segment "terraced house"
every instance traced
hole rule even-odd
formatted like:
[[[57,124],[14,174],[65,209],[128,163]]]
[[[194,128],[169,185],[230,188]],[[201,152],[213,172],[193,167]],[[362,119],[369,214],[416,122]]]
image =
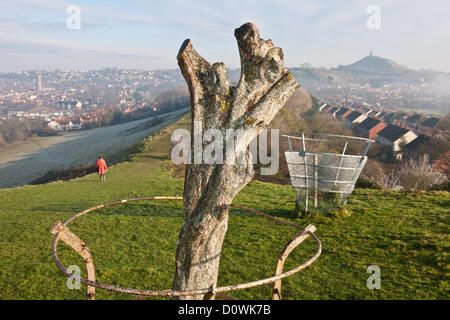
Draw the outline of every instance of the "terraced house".
[[[384,129],[387,125],[380,120],[374,118],[368,117],[363,121],[356,126],[355,130],[358,136],[369,138],[371,139],[375,139],[380,131]]]
[[[417,135],[413,132],[405,128],[390,124],[383,129],[379,132],[376,140],[380,143],[385,145],[389,145],[391,147],[394,154],[397,159],[402,159],[402,146],[406,145],[412,141],[417,138]]]
[[[328,112],[334,117],[336,117],[336,114],[335,116],[336,112],[337,112],[341,109],[337,107],[335,107],[331,108]]]
[[[345,122],[348,127],[352,127],[355,124],[361,123],[363,121],[368,117],[366,116],[360,112],[356,111],[354,111],[348,115],[345,119]]]
[[[352,110],[349,109],[344,107],[345,108],[342,108],[334,114],[337,119],[344,120],[351,112],[352,114]]]

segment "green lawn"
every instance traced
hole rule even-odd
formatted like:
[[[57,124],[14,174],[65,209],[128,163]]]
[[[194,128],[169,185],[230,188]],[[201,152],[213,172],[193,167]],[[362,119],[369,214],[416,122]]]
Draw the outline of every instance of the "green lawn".
[[[348,210],[351,216],[338,218],[322,216],[296,217],[294,213],[295,192],[289,187],[254,181],[236,197],[235,202],[303,225],[314,224],[317,228],[316,234],[323,242],[323,253],[312,266],[282,282],[283,299],[449,299],[449,216],[450,198],[447,192],[423,193],[421,197],[405,196],[401,193],[370,190],[357,190],[349,197]],[[80,290],[67,290],[66,277],[58,270],[51,257],[52,235],[48,232],[55,220],[64,221],[77,212],[98,204],[126,198],[156,195],[182,195],[183,180],[172,176],[168,164],[169,134],[155,137],[132,162],[121,163],[110,168],[107,184],[101,184],[96,174],[68,181],[0,190],[0,299],[85,299],[85,286]],[[145,289],[169,289],[172,283],[177,235],[184,219],[181,201],[156,201],[123,204],[104,209],[85,215],[68,226],[86,243],[93,253],[97,277],[100,282]],[[221,258],[219,286],[250,281],[273,275],[278,255],[288,240],[296,234],[296,230],[286,226],[275,224],[261,217],[233,209],[230,215],[230,223]],[[288,258],[285,271],[309,259],[315,252],[315,242],[308,238]],[[230,292],[229,296],[248,299],[266,299],[271,297],[271,288],[264,286],[259,288]],[[378,265],[381,269],[381,290],[370,290],[365,286],[369,274],[365,272],[369,265]],[[75,265],[83,266],[83,261],[61,241],[58,252],[64,266]],[[96,289],[96,299],[129,299],[134,297]],[[185,118],[176,125],[187,127],[189,122]]]

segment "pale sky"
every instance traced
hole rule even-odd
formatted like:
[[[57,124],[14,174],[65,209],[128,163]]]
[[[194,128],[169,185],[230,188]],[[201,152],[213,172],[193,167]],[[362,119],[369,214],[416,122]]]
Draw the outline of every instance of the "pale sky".
[[[432,69],[450,72],[450,2],[446,0],[369,1],[363,0],[254,0],[201,1],[161,0],[74,0],[70,2],[62,0],[0,0],[0,72],[45,69],[98,69],[106,67],[131,68],[151,70],[177,68],[176,55],[184,39],[190,38],[197,51],[211,63],[222,61],[230,68],[239,67],[239,58],[233,30],[246,22],[256,23],[263,39],[271,39],[284,51],[286,67],[296,67],[307,61],[314,66],[336,67],[341,64],[349,64],[367,55],[371,49],[376,55],[391,59],[412,69]],[[80,6],[80,30],[67,29],[67,8],[71,5]],[[380,7],[380,29],[371,30],[365,25],[370,16],[366,10],[371,4]]]

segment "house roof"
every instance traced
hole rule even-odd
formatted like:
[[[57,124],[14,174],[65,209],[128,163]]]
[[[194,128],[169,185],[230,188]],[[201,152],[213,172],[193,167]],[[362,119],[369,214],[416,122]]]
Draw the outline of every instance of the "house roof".
[[[388,113],[382,118],[386,121],[389,122],[395,117],[395,113]]]
[[[69,124],[70,121],[65,119],[56,119],[58,120],[54,120],[60,125],[65,125]]]
[[[437,127],[435,126],[439,123],[440,119],[435,117],[432,117],[428,119],[421,123],[424,127],[425,126],[432,128]]]
[[[417,137],[417,138],[413,140],[409,143],[405,145],[405,148],[410,151],[412,151],[421,146],[427,143],[431,140],[431,138],[423,134],[422,134]]]
[[[358,118],[358,117],[362,115],[362,113],[357,111],[353,111],[353,112],[349,114],[346,118],[346,120],[353,121]]]
[[[326,111],[332,107],[328,104],[322,109],[323,112]]]
[[[414,123],[416,123],[423,117],[419,114],[415,114],[411,116],[406,119],[407,122]]]
[[[338,110],[340,109],[338,107],[334,107],[330,109],[329,112],[330,113],[332,114]]]
[[[394,142],[406,134],[409,130],[395,125],[390,124],[378,133],[378,135],[387,139],[390,141]]]
[[[338,111],[337,111],[335,115],[338,116],[344,115],[348,110],[349,112],[349,109],[344,107],[345,108],[342,108]]]
[[[380,120],[369,117],[368,117],[357,126],[368,131],[375,127],[377,125],[381,122]]]

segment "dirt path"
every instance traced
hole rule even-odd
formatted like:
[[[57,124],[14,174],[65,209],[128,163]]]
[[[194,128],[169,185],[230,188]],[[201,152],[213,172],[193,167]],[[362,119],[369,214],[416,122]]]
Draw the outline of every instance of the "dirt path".
[[[165,119],[164,123],[156,126],[151,125],[152,117],[122,124],[89,130],[75,132],[60,136],[36,138],[13,146],[0,153],[0,188],[10,188],[28,184],[51,170],[95,162],[99,155],[103,155],[107,161],[108,157],[125,149],[168,124],[178,119],[181,114],[185,113],[188,108],[160,116]]]

